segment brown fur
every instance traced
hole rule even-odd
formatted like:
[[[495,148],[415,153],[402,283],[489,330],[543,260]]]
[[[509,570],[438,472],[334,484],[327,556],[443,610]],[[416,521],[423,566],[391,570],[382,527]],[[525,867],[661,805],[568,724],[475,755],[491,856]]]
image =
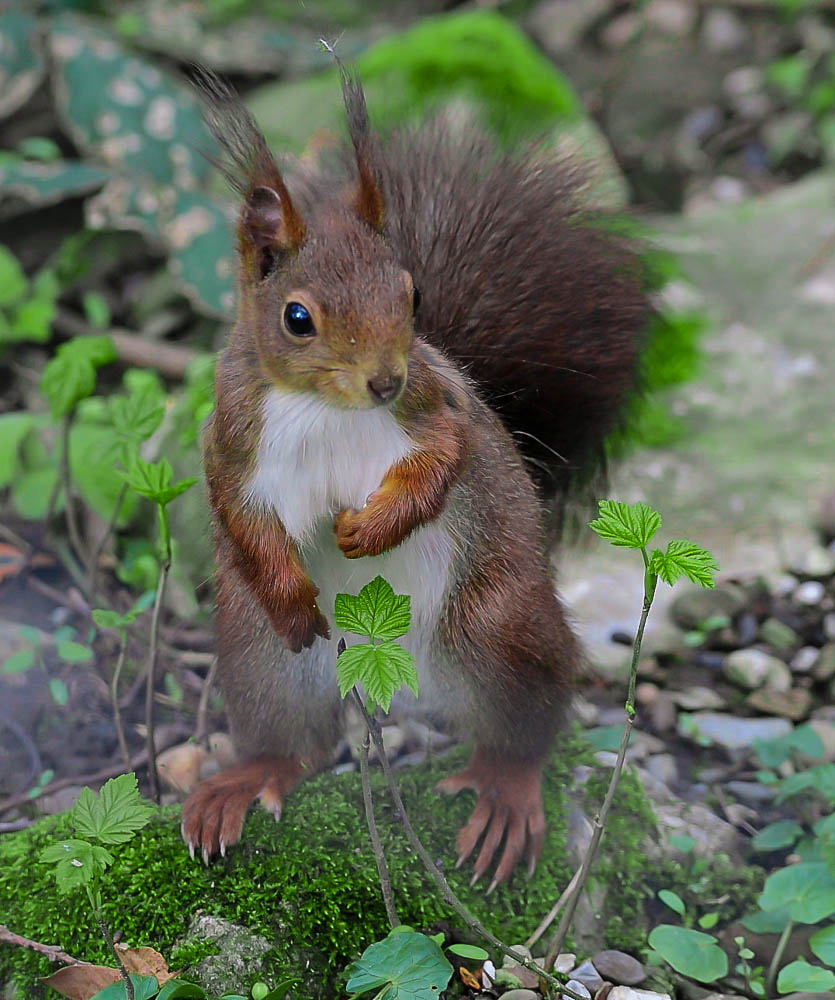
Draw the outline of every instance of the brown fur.
[[[541,848],[544,828],[540,771],[567,704],[580,650],[554,589],[544,546],[541,505],[519,450],[481,393],[496,403],[511,426],[566,454],[570,469],[593,456],[632,384],[645,306],[629,249],[584,222],[568,173],[530,149],[515,157],[499,155],[483,136],[453,136],[440,124],[381,143],[372,133],[358,81],[343,74],[354,173],[307,177],[288,188],[253,122],[222,87],[212,83],[212,124],[229,158],[225,167],[241,197],[239,320],[218,366],[215,413],[207,426],[205,460],[218,557],[218,666],[236,745],[245,764],[198,786],[185,805],[184,837],[207,856],[238,839],[247,801],[262,795],[274,811],[303,771],[323,765],[337,737],[341,710],[335,684],[320,684],[288,653],[328,637],[328,625],[299,552],[276,515],[251,504],[245,495],[260,441],[263,399],[273,387],[312,394],[337,409],[373,407],[372,381],[404,382],[389,408],[417,448],[388,470],[362,510],[336,511],[336,543],[348,559],[374,555],[400,545],[416,528],[441,518],[455,537],[449,589],[434,638],[433,681],[442,692],[447,724],[464,736],[476,725],[481,739],[469,767],[443,784],[446,791],[474,788],[477,806],[459,838],[459,863],[482,842],[474,874],[484,875],[504,840],[493,883],[505,879],[524,852],[532,869]],[[284,308],[291,300],[307,307],[317,335],[298,338],[284,327]],[[423,293],[416,318],[412,317],[413,285]]]

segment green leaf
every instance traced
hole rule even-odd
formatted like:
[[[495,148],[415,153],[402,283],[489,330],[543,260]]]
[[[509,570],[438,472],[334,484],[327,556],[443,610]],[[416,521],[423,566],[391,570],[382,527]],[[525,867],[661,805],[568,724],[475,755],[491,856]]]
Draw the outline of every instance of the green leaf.
[[[615,546],[635,548],[645,547],[661,525],[661,517],[653,508],[641,502],[632,505],[612,500],[599,500],[598,504],[599,508],[598,517],[589,523],[589,527],[599,535],[608,540]]]
[[[418,677],[411,654],[393,641],[378,645],[360,644],[347,648],[337,660],[337,672],[341,697],[345,697],[356,683],[362,684],[367,694],[385,711],[389,710],[394,693],[404,684],[417,696],[418,690]]]
[[[719,912],[710,912],[701,916],[698,921],[700,927],[704,930],[709,930],[717,924],[719,917]],[[753,957],[753,952],[752,955],[747,957]]]
[[[205,1000],[207,995],[203,989],[198,985],[173,979],[169,979],[161,988],[158,995],[157,1000]]]
[[[151,975],[144,975],[130,974],[130,979],[134,988],[134,1000],[151,1000],[157,996],[160,988],[157,979]],[[96,993],[89,1000],[127,1000],[127,991],[123,980],[119,979]]]
[[[66,706],[69,699],[69,693],[65,682],[59,678],[51,678],[48,685],[50,693],[54,702],[60,706]]]
[[[93,651],[87,646],[81,643],[71,640],[63,640],[57,644],[56,650],[60,659],[68,663],[77,663],[88,662],[94,659]]]
[[[8,306],[20,300],[26,292],[28,285],[23,269],[14,254],[4,246],[0,245],[0,306]]]
[[[787,907],[790,918],[798,923],[815,924],[835,913],[835,878],[828,872],[825,864],[820,862],[802,862],[776,871],[767,878],[758,902],[762,909],[768,911]]]
[[[346,631],[376,639],[394,639],[406,634],[410,625],[410,597],[406,595],[396,595],[388,582],[379,575],[356,595],[338,594],[335,601],[335,620],[338,627]]]
[[[10,328],[3,339],[14,341],[31,341],[43,343],[49,340],[51,335],[51,327],[55,314],[56,308],[53,300],[36,298],[32,298],[21,303],[16,307]]]
[[[140,797],[135,773],[127,773],[106,782],[98,796],[87,786],[83,789],[71,813],[71,820],[77,832],[84,836],[112,845],[124,843],[131,839],[136,832],[147,824],[154,812],[153,808]]]
[[[86,318],[90,325],[98,329],[106,329],[110,324],[111,315],[109,306],[104,296],[97,292],[93,291],[89,291],[84,294],[82,302]]]
[[[188,478],[172,484],[172,469],[170,463],[164,458],[155,463],[148,463],[136,454],[131,460],[128,469],[123,475],[130,488],[140,495],[161,506],[165,506],[197,482],[197,478]]]
[[[649,944],[679,973],[705,983],[711,983],[725,976],[728,971],[728,962],[726,954],[719,946],[713,936],[691,929],[669,925],[661,925],[654,928],[649,936]]]
[[[805,790],[811,790],[825,798],[830,802],[835,802],[835,763],[828,763],[813,767],[789,776],[781,780],[775,800],[779,803]]]
[[[657,895],[660,900],[671,909],[678,914],[683,917],[685,913],[685,905],[681,898],[675,893],[670,890],[663,889],[658,891]]]
[[[447,947],[448,952],[457,956],[479,962],[486,961],[489,957],[489,953],[484,949],[480,947],[466,944],[453,944]]]
[[[811,949],[815,956],[830,966],[835,966],[835,925],[830,925],[815,932],[810,938],[809,943]]]
[[[759,911],[745,915],[741,918],[741,922],[745,928],[757,934],[774,934],[781,933],[790,919],[787,907],[782,907],[772,911]]]
[[[78,402],[92,394],[95,388],[96,368],[118,359],[112,340],[106,336],[81,336],[61,345],[54,356],[46,365],[40,383],[41,390],[48,399],[53,418],[57,419],[70,413]]]
[[[822,992],[831,991],[835,986],[835,974],[831,970],[812,965],[804,960],[800,959],[786,965],[780,970],[777,981],[777,988],[780,993],[805,992]]]
[[[110,398],[109,403],[111,418],[114,428],[118,434],[130,442],[139,443],[150,437],[157,429],[161,423],[165,412],[163,401],[159,392],[154,386],[147,384],[126,396],[114,396]]]
[[[92,609],[91,616],[93,621],[97,627],[105,629],[117,629],[123,627],[126,623],[123,616],[110,609]]]
[[[0,488],[5,487],[11,483],[21,467],[20,449],[24,439],[35,425],[35,418],[33,414],[25,412],[14,412],[0,415]]]
[[[780,820],[766,826],[752,838],[751,844],[755,851],[772,851],[791,846],[803,833],[802,827],[796,822],[792,820]]]
[[[676,834],[669,838],[670,845],[679,851],[686,854],[692,851],[696,844],[695,839],[685,834]]]
[[[102,848],[91,845],[84,840],[71,839],[46,847],[38,859],[43,863],[56,864],[55,872],[59,893],[67,893],[90,882],[96,873],[103,872],[114,860],[111,854]]]
[[[444,956],[437,944],[424,935],[412,932],[394,935],[369,946],[358,961],[352,964],[348,971],[347,990],[349,994],[358,995],[388,985],[385,995],[386,1000],[436,1000],[447,985],[453,973],[453,967]]]
[[[0,673],[5,674],[11,674],[22,673],[31,668],[35,661],[35,657],[34,650],[29,647],[23,647],[10,655],[4,662],[0,669]]]
[[[657,549],[652,552],[649,567],[650,571],[672,586],[683,575],[694,583],[706,588],[715,588],[713,572],[718,569],[718,564],[709,552],[695,543],[684,539],[677,539],[669,542],[665,553]]]
[[[62,154],[59,146],[51,138],[40,136],[31,136],[21,140],[18,144],[18,149],[23,156],[29,159],[45,162],[51,162],[60,159]]]

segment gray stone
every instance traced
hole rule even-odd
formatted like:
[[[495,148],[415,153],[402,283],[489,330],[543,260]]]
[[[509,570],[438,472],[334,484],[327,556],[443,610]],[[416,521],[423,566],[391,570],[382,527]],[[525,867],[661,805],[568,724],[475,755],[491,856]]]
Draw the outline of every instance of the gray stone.
[[[832,640],[835,641],[835,613],[829,613],[824,616],[823,627],[824,634],[828,640]]]
[[[262,970],[262,957],[275,946],[264,937],[254,934],[246,928],[218,917],[203,915],[198,913],[192,920],[184,939],[177,944],[208,940],[214,942],[219,950],[216,954],[206,957],[190,970],[189,975],[211,995],[219,995],[237,990],[242,983]]]
[[[604,978],[614,983],[629,986],[634,986],[646,979],[646,971],[643,965],[631,956],[618,950],[604,950],[593,956],[592,961],[595,967]]]
[[[735,12],[729,9],[720,7],[713,7],[706,12],[702,28],[702,42],[709,52],[724,53],[736,51],[745,45],[749,38],[749,34],[744,23]]]
[[[601,40],[604,46],[612,50],[618,50],[629,44],[637,35],[641,29],[641,19],[639,15],[631,11],[627,11],[609,21],[601,33]]]
[[[529,31],[549,54],[560,55],[570,51],[576,46],[579,39],[597,18],[605,13],[608,7],[608,0],[548,0],[539,4],[527,20],[526,25]]]
[[[795,602],[804,606],[815,606],[820,604],[825,594],[824,584],[817,580],[809,580],[802,583],[797,587],[792,596]]]
[[[645,767],[647,771],[663,783],[668,786],[672,785],[678,778],[678,772],[675,759],[672,754],[667,753],[651,755],[646,761]]]
[[[512,944],[507,946],[512,950],[522,955],[528,960],[532,960],[532,954],[529,948],[521,944]],[[503,955],[502,968],[510,968],[518,965],[517,960],[509,955]]]
[[[775,618],[768,618],[760,625],[758,633],[761,640],[780,652],[785,652],[797,648],[802,641],[799,635],[789,626]]]
[[[648,24],[656,30],[669,36],[679,38],[689,35],[695,26],[698,15],[698,8],[688,0],[651,0],[644,8],[644,16]]]
[[[738,686],[751,690],[766,687],[776,690],[787,691],[791,686],[791,673],[784,662],[761,650],[752,648],[732,651],[724,660],[723,671],[726,677]]]
[[[743,718],[724,713],[698,712],[679,719],[678,732],[684,736],[697,736],[730,750],[739,750],[751,747],[756,740],[768,741],[782,738],[791,732],[793,726],[788,720],[780,718]]]
[[[503,1000],[541,1000],[541,995],[535,991],[523,988],[516,989],[512,989],[502,994]]]
[[[672,798],[666,803],[656,802],[654,806],[660,837],[658,852],[661,857],[673,858],[681,856],[679,850],[669,842],[672,836],[687,835],[694,840],[693,853],[699,857],[711,859],[720,853],[734,856],[739,852],[740,836],[736,828],[730,823],[719,817],[705,806]]]
[[[685,629],[696,629],[704,622],[717,615],[723,615],[732,618],[744,609],[747,597],[742,589],[730,583],[712,590],[698,588],[686,589],[673,600],[671,608],[671,615],[676,624]]]
[[[679,706],[687,711],[711,709],[719,709],[725,707],[725,700],[712,688],[701,686],[694,686],[679,692],[673,692],[672,697]]]
[[[746,704],[755,709],[766,714],[780,716],[795,721],[799,721],[807,716],[811,707],[812,693],[806,688],[795,688],[788,691],[780,691],[773,688],[765,687],[751,693],[746,700]]]
[[[813,676],[818,680],[828,680],[835,675],[835,643],[829,642],[820,648],[817,660],[813,669]]]
[[[793,593],[799,583],[798,579],[794,575],[787,573],[779,573],[769,578],[767,582],[771,593],[777,597],[787,597]]]
[[[603,986],[604,982],[600,974],[591,961],[586,960],[575,968],[571,970],[569,974],[572,979],[584,984],[593,994]]]
[[[572,991],[576,994],[589,1000],[591,1000],[591,993],[586,985],[582,982],[575,979],[571,979],[565,984],[567,989]],[[570,1000],[569,996],[566,994],[562,994],[564,1000]]]
[[[758,782],[730,781],[724,787],[733,795],[751,805],[758,806],[773,799],[776,793],[772,787],[763,785]]]
[[[572,953],[560,953],[557,957],[554,966],[554,970],[559,973],[573,975],[572,970],[576,963],[576,954]]]
[[[638,990],[628,986],[617,986],[609,992],[607,1000],[671,1000],[670,994],[660,993],[644,990]]]
[[[819,579],[823,579],[835,574],[835,555],[822,546],[817,546],[807,551],[798,565],[793,568],[798,575]]]
[[[791,670],[796,673],[808,673],[815,667],[819,660],[820,656],[820,652],[816,647],[810,646],[804,646],[793,656],[789,664]],[[835,672],[835,660],[833,660],[833,672]]]
[[[822,719],[812,718],[809,723],[820,739],[824,747],[823,756],[816,758],[809,758],[812,763],[820,763],[824,762],[828,763],[835,762],[835,722]]]

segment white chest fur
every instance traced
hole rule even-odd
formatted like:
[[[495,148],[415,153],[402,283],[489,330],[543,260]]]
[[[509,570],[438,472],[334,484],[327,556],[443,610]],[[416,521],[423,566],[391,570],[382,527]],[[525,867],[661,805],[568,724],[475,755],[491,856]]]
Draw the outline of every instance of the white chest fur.
[[[332,624],[332,643],[342,635],[333,625],[333,604],[337,592],[355,593],[378,574],[386,578],[397,593],[411,594],[412,630],[403,642],[415,655],[420,675],[421,701],[435,701],[440,694],[431,667],[433,638],[448,589],[453,542],[445,517],[415,531],[402,545],[378,557],[347,560],[337,547],[332,528],[334,515],[344,507],[362,508],[368,495],[378,488],[388,468],[415,449],[414,443],[386,409],[344,410],[329,406],[313,395],[273,391],[265,400],[263,429],[255,470],[248,489],[249,501],[262,509],[274,511],[298,546],[311,579],[320,589],[318,603]],[[327,670],[332,677],[332,644],[318,642],[303,656],[328,658]]]

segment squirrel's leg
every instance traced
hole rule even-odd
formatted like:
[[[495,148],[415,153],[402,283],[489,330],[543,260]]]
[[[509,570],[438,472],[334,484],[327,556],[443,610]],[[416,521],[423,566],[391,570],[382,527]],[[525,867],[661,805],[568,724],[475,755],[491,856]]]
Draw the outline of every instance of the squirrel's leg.
[[[285,797],[303,778],[314,774],[329,761],[340,731],[340,702],[333,678],[333,648],[324,642],[293,655],[275,631],[263,607],[237,569],[228,540],[217,539],[218,576],[217,599],[218,648],[218,678],[224,693],[226,709],[240,762],[201,782],[189,795],[183,807],[182,834],[193,856],[196,850],[205,860],[239,841],[247,808],[258,799],[278,820]]]
[[[530,575],[525,579],[495,561],[477,565],[451,599],[445,623],[445,641],[453,666],[460,670],[467,684],[470,716],[478,718],[483,736],[465,770],[441,782],[438,789],[452,794],[469,787],[478,795],[472,816],[458,836],[458,865],[463,864],[484,837],[474,865],[474,882],[484,875],[504,840],[503,849],[489,890],[507,878],[521,857],[525,854],[529,873],[533,872],[543,845],[545,825],[540,778],[549,749],[570,701],[571,681],[581,653],[544,567],[523,567]]]

